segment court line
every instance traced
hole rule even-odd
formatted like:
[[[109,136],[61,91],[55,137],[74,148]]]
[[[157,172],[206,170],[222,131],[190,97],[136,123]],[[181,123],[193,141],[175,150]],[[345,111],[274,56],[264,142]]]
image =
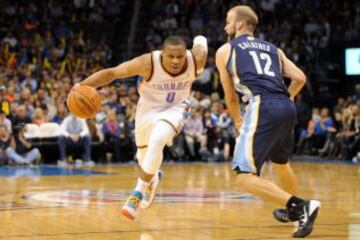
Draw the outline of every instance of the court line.
[[[274,225],[256,226],[246,226],[214,227],[192,228],[177,228],[155,229],[128,230],[102,231],[76,232],[54,233],[47,233],[24,235],[18,235],[0,236],[0,239],[9,238],[17,238],[40,237],[49,237],[69,235],[80,235],[95,234],[128,233],[154,232],[158,232],[181,231],[191,231],[208,230],[225,229],[223,230],[234,229],[239,229],[243,228],[248,229],[271,228],[289,228],[294,226],[288,225]],[[337,223],[331,224],[333,223],[323,224],[316,224],[317,228],[321,226],[337,226],[353,224],[360,224],[360,223]],[[285,239],[282,237],[280,238],[237,238],[231,240],[249,240],[270,239]],[[320,238],[335,237],[332,235],[330,236],[321,236]],[[348,236],[346,235],[339,235],[339,237]],[[359,235],[351,235],[356,237]]]
[[[52,206],[40,207],[24,206],[19,206],[21,207],[9,208],[0,208],[0,212],[12,211],[29,210],[48,209],[53,208],[62,208],[65,206]]]
[[[280,239],[284,239],[288,240],[289,239],[293,239],[290,237],[272,237],[270,238],[240,238],[230,239],[233,240],[265,240]],[[332,235],[324,236],[326,235],[316,236],[316,234],[314,234],[309,237],[312,239],[321,239],[328,238],[333,239],[335,237],[350,237],[349,235]],[[356,237],[360,237],[360,235],[351,235],[351,237]]]

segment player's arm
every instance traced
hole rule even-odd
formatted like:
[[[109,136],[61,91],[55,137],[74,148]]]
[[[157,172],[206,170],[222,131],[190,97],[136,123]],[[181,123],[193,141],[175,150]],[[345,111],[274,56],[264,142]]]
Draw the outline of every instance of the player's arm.
[[[223,87],[225,95],[225,99],[227,108],[235,123],[235,127],[236,127],[238,131],[242,123],[242,118],[240,114],[240,106],[238,96],[235,90],[234,84],[230,76],[226,66],[228,59],[230,55],[231,48],[230,44],[227,43],[217,50],[216,55],[216,65],[218,69],[220,76],[221,83]]]
[[[104,69],[94,73],[85,79],[84,81],[80,82],[80,85],[86,85],[91,86],[97,88],[106,85],[110,84],[113,80],[117,79],[130,77],[138,75],[144,77],[142,78],[147,79],[150,77],[152,69],[151,57],[152,57],[150,53],[148,53],[135,58],[129,61],[127,61],[115,67]]]
[[[202,73],[206,64],[208,51],[207,40],[204,36],[198,35],[200,36],[196,36],[193,41],[193,47],[191,50],[192,53],[195,59],[197,71],[196,75],[197,74],[198,75]]]
[[[280,49],[278,51],[279,56],[281,60],[283,71],[283,75],[291,79],[291,82],[288,88],[288,91],[290,95],[290,98],[293,100],[295,96],[299,93],[305,84],[306,82],[306,77],[304,73],[290,60],[286,57],[285,53]]]

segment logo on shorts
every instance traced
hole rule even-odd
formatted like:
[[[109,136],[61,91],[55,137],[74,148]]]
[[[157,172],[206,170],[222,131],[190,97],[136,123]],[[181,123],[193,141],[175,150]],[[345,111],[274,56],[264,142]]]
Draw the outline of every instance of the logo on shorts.
[[[32,193],[24,196],[25,199],[33,201],[39,201],[43,202],[65,204],[95,205],[118,204],[124,202],[127,198],[130,192],[120,191],[114,191],[91,190],[86,189],[82,190],[73,190],[51,191]],[[236,203],[255,199],[253,196],[237,192],[183,192],[161,191],[156,195],[156,203]]]

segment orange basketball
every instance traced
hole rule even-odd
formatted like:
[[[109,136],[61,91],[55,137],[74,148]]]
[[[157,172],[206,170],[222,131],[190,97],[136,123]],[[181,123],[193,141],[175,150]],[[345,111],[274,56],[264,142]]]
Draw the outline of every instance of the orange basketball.
[[[85,119],[94,117],[99,110],[100,110],[102,102],[102,97],[97,91],[95,88],[88,86],[80,85],[79,87],[74,90],[74,89],[70,92],[67,98],[67,105],[71,113],[78,117],[83,118]]]

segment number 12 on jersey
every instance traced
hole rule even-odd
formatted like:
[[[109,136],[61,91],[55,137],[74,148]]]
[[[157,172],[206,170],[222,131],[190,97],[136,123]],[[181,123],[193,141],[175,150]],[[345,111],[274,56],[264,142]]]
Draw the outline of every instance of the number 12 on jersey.
[[[264,67],[261,66],[259,58],[256,52],[254,51],[249,51],[249,53],[251,56],[253,60],[256,70],[258,74],[265,75],[263,74],[273,77],[275,77],[275,73],[274,72],[270,70],[272,64],[272,60],[270,56],[266,53],[263,53],[263,52],[259,54],[261,59],[266,61]]]

